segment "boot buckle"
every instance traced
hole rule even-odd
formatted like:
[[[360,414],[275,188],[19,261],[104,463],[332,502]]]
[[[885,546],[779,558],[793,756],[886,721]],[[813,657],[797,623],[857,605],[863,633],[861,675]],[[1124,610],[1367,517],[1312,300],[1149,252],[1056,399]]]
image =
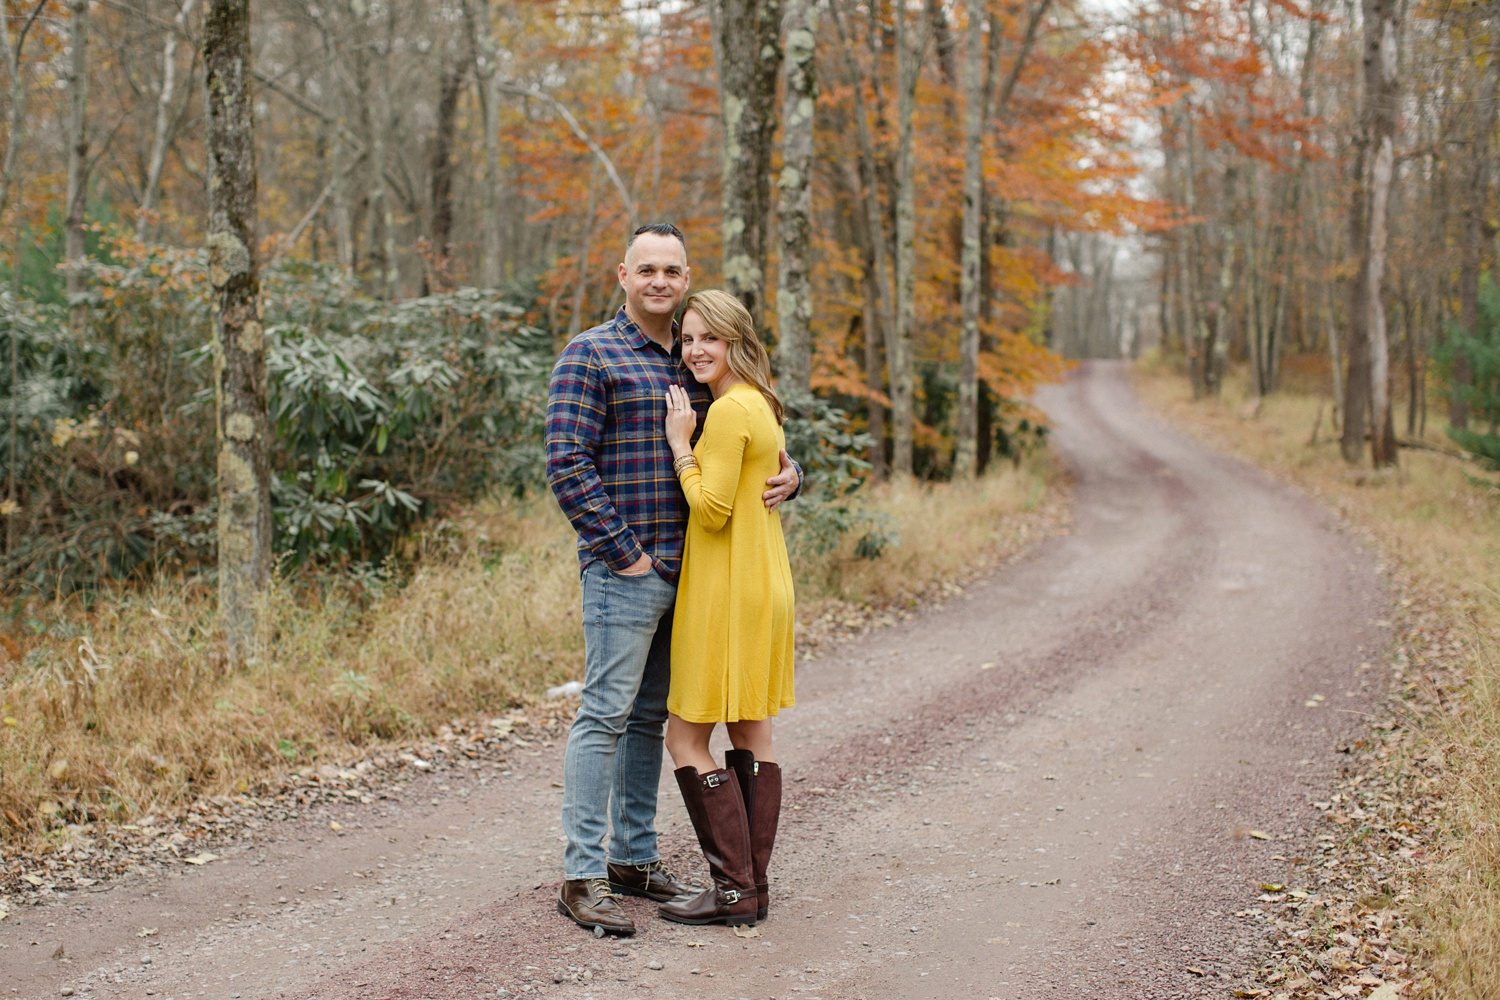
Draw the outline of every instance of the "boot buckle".
[[[722,892],[724,900],[729,903],[737,903],[743,898],[743,894],[738,889],[727,889]]]
[[[723,776],[716,773],[713,773],[703,776],[702,780],[705,788],[717,788],[723,781]]]

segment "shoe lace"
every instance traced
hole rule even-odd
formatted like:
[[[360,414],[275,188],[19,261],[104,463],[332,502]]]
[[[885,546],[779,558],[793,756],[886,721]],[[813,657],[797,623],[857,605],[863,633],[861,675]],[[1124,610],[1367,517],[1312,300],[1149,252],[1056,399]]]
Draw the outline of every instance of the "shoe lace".
[[[664,860],[658,860],[645,865],[637,866],[641,871],[648,873],[655,873],[661,876],[665,881],[674,882],[678,881],[676,875]]]
[[[600,900],[604,899],[623,900],[623,896],[613,891],[607,879],[601,878],[588,879],[591,895]]]

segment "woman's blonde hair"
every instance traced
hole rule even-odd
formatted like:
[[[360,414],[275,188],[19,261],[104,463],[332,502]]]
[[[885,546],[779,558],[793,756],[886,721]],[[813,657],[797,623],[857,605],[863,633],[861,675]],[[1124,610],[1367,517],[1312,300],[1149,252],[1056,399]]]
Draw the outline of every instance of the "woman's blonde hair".
[[[683,315],[693,311],[700,316],[711,333],[727,345],[727,364],[731,372],[741,381],[759,390],[771,408],[778,424],[784,422],[785,407],[773,387],[768,353],[756,333],[751,315],[737,298],[722,290],[706,290],[693,293],[686,299]]]

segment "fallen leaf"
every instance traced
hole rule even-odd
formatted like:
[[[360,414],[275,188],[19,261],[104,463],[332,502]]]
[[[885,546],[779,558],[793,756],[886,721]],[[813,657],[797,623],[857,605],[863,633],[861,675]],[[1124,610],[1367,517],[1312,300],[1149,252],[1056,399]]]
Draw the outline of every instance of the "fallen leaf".
[[[23,880],[35,887],[42,887],[46,884],[44,879],[35,875],[29,874],[23,876]]]
[[[1262,891],[1272,893],[1281,892],[1285,890],[1285,885],[1276,883],[1266,883],[1261,885]]]
[[[701,941],[688,941],[685,946],[692,948],[702,948],[706,946],[706,943]]]
[[[154,927],[144,927],[139,931],[137,933],[137,937],[142,938],[153,937],[158,934],[158,928]]]
[[[216,860],[220,860],[220,856],[206,851],[194,857],[183,859],[186,863],[198,866],[204,865]]]
[[[987,662],[980,665],[980,670],[988,670],[993,669],[998,665],[994,662]]]
[[[1405,985],[1404,983],[1400,984],[1386,983],[1375,990],[1368,996],[1367,1000],[1398,1000],[1401,995],[1400,991],[1400,987]]]
[[[329,825],[331,830],[335,832],[340,832],[344,830],[344,827],[336,821],[331,820]]]
[[[1207,975],[1206,971],[1200,968],[1193,966],[1187,966],[1185,970],[1194,975],[1202,977]]]
[[[751,938],[761,936],[758,928],[750,925],[734,925],[732,929],[735,936],[745,938]]]
[[[1260,840],[1270,840],[1271,836],[1263,831],[1255,830],[1251,830],[1248,835],[1253,839]]]

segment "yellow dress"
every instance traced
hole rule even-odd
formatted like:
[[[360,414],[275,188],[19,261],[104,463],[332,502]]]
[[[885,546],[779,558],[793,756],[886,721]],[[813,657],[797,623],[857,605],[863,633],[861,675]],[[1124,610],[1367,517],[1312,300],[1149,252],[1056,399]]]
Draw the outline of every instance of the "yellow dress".
[[[668,710],[687,721],[703,723],[763,719],[794,703],[794,590],[779,513],[766,510],[762,498],[766,480],[779,472],[784,435],[768,403],[757,388],[741,383],[733,386],[711,405],[694,452],[699,466],[685,471],[680,482],[691,510],[674,613]]]

